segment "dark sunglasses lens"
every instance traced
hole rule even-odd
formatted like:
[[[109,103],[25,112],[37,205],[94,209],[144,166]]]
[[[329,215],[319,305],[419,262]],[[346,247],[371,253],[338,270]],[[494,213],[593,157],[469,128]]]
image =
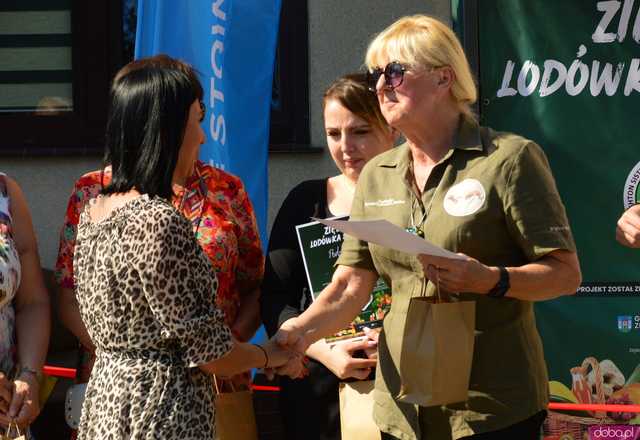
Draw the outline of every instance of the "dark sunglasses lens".
[[[201,100],[200,99],[199,103],[201,111],[201,114],[200,121],[201,123],[204,119],[206,114],[206,108],[203,101]]]
[[[383,72],[380,68],[377,68],[370,72],[367,72],[367,79],[368,87],[370,91],[376,91],[376,87],[379,79]]]
[[[400,63],[392,62],[386,66],[385,70],[385,74],[386,84],[390,87],[394,88],[399,86],[402,83],[404,74],[404,68]]]

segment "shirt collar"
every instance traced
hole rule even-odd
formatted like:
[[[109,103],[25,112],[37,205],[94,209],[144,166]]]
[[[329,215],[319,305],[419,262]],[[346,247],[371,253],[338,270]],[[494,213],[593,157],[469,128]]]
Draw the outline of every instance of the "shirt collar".
[[[468,116],[462,115],[456,135],[453,148],[462,150],[483,151],[483,148],[479,125],[475,120]]]
[[[201,161],[197,160],[194,166],[194,170],[192,174],[187,179],[184,186],[179,191],[182,195],[186,190],[190,193],[195,191],[202,197],[206,196],[207,192],[206,181],[207,176],[206,168]]]
[[[452,147],[453,150],[483,151],[483,148],[479,124],[470,117],[461,114],[459,124]],[[377,166],[388,168],[396,168],[401,172],[405,172],[411,161],[410,152],[409,148],[406,142],[395,149],[393,154],[387,155]],[[444,157],[451,157],[451,151]]]

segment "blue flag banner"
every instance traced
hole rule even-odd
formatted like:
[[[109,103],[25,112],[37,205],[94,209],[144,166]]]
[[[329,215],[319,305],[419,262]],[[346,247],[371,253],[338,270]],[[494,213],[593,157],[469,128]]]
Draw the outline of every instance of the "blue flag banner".
[[[255,210],[263,246],[267,244],[268,150],[273,73],[281,4],[281,0],[138,0],[135,59],[162,53],[187,61],[198,71],[204,90],[204,103],[208,110],[203,123],[207,139],[201,150],[200,157],[203,161],[236,175],[242,179]],[[262,327],[252,341],[257,342],[266,338]]]
[[[267,243],[266,225],[267,221],[268,173],[267,169],[271,95],[275,54],[278,31],[281,0],[138,0],[135,58],[164,53],[190,63],[198,71],[205,93],[206,116],[203,123],[207,139],[201,150],[200,159],[240,177],[245,185],[255,210],[263,245]]]

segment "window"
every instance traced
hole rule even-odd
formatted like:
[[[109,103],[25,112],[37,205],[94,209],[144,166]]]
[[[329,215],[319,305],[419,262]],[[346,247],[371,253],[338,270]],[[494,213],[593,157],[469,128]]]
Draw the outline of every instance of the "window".
[[[0,3],[0,133],[0,154],[45,155],[85,152],[100,152],[105,123],[109,80],[122,59],[122,4],[105,0],[3,0]]]
[[[0,97],[0,112],[6,113],[19,112],[49,111],[64,112],[73,111],[72,77],[71,18],[70,1],[59,1],[56,9],[47,11],[36,10],[26,11],[7,10],[6,5],[0,13],[0,80],[3,84],[4,92]]]
[[[107,112],[109,82],[119,67],[133,59],[136,25],[136,0],[0,0],[0,133],[0,155],[25,155],[100,154]],[[271,118],[270,151],[312,151],[309,143],[308,72],[308,35],[307,0],[283,0],[273,85]]]

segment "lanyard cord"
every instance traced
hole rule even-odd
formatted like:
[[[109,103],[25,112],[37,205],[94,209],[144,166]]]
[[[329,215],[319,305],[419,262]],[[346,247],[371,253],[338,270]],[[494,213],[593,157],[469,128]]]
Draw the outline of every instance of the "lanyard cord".
[[[419,203],[415,194],[412,190],[412,200],[410,222],[411,220],[410,226],[410,230],[420,236],[424,238],[424,232],[422,227],[426,219],[431,206],[431,202],[425,211],[424,211],[420,219],[416,224],[414,216],[416,207]]]
[[[430,212],[432,204],[438,193],[443,180],[444,174],[441,177],[428,204],[424,210],[420,219],[416,224],[415,219],[415,214],[416,206],[418,205],[422,206],[418,199],[416,192],[418,190],[417,183],[413,169],[413,161],[411,160],[409,169],[411,174],[412,182],[412,188],[411,192],[412,200],[410,222],[410,232],[414,233],[423,238],[425,238],[425,234],[423,227]]]

